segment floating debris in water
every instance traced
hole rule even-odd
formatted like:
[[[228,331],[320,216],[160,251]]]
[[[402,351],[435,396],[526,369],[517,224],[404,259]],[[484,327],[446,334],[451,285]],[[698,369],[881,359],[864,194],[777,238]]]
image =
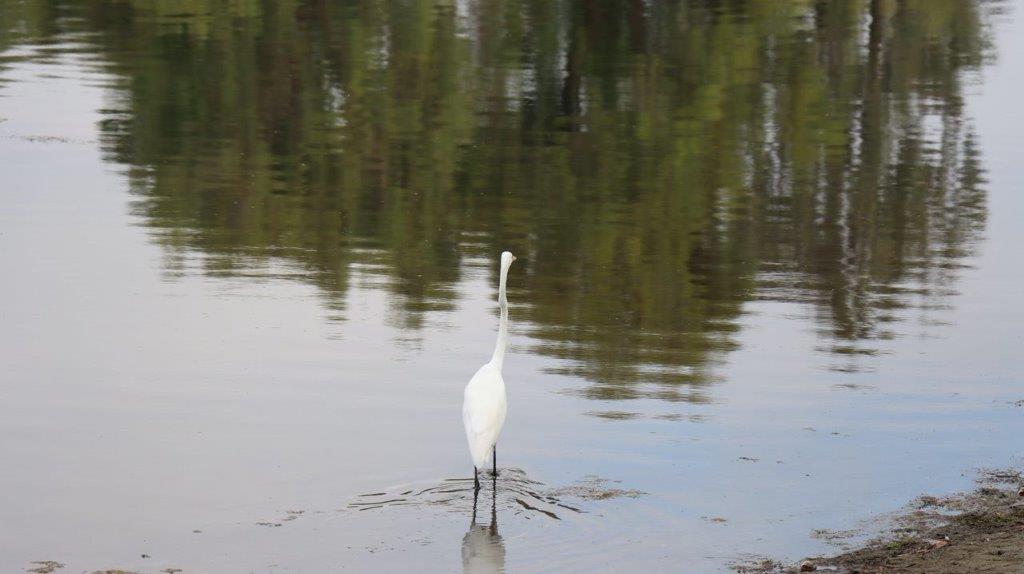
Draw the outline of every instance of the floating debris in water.
[[[64,568],[64,564],[56,561],[48,560],[41,561],[34,561],[30,563],[37,566],[33,568],[28,569],[25,571],[34,574],[51,574],[59,569]]]
[[[616,498],[639,498],[647,493],[633,489],[624,489],[605,486],[610,482],[617,483],[621,481],[612,481],[594,476],[589,476],[574,485],[557,489],[551,492],[556,496],[569,496],[589,500],[606,500]]]

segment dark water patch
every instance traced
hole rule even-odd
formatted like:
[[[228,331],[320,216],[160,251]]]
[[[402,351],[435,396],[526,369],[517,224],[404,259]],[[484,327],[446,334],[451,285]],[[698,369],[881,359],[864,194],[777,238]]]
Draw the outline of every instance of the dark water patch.
[[[631,420],[639,418],[643,415],[639,413],[620,411],[589,411],[583,414],[600,418],[611,420]]]
[[[1024,475],[1021,470],[1012,468],[1003,468],[997,469],[987,468],[978,470],[976,482],[983,486],[994,486],[1005,485],[1024,486]]]
[[[280,518],[272,521],[264,521],[256,522],[257,526],[276,528],[283,526],[284,523],[291,522],[297,519],[307,512],[304,510],[286,510]]]
[[[92,145],[96,143],[95,141],[61,136],[38,135],[2,134],[0,137],[7,139],[11,139],[33,143],[50,144],[63,144],[86,145]]]
[[[816,529],[811,532],[811,537],[825,542],[830,545],[843,549],[849,548],[852,540],[862,535],[862,531],[855,529],[840,530],[820,529]]]
[[[708,421],[710,417],[706,415],[698,414],[663,413],[651,416],[650,419],[675,422],[686,421],[696,423],[703,423]]]
[[[877,356],[882,353],[877,349],[857,347],[848,345],[835,345],[828,347],[817,347],[816,350],[840,355],[863,356],[867,356],[872,357]]]
[[[596,476],[588,476],[572,485],[556,488],[550,492],[555,496],[567,496],[587,500],[607,500],[619,498],[639,498],[647,493],[634,489],[624,489],[614,486],[622,483],[620,481],[607,479]]]
[[[525,501],[519,498],[515,498],[516,503],[528,510],[533,511],[539,512],[547,516],[556,520],[561,520],[556,514],[550,511],[535,507],[531,505]]]
[[[31,567],[24,571],[34,574],[51,574],[60,569],[64,568],[64,564],[56,561],[48,560],[41,561],[33,561]]]
[[[858,390],[865,391],[874,390],[877,388],[875,386],[855,383],[839,383],[832,385],[832,389],[843,390]]]

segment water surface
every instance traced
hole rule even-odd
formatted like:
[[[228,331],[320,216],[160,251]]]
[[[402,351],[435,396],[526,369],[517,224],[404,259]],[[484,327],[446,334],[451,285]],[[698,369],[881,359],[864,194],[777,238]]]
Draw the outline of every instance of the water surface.
[[[848,529],[923,492],[964,488],[976,467],[1020,463],[1024,386],[1019,374],[1021,169],[1020,28],[1014,3],[934,0],[813,2],[182,2],[0,1],[0,368],[0,509],[8,527],[0,543],[0,568],[17,571],[37,560],[58,560],[71,571],[103,569],[288,572],[381,569],[552,571],[714,571],[749,553],[791,558],[828,549],[814,529]],[[519,256],[509,278],[513,344],[505,366],[511,406],[498,460],[507,471],[475,508],[464,478],[471,472],[461,427],[461,388],[494,347],[498,253],[506,248]]]

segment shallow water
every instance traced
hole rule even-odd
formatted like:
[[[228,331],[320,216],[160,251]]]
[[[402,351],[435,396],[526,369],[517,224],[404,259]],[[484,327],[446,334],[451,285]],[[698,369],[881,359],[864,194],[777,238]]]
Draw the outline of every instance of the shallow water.
[[[0,406],[0,570],[18,571],[52,559],[75,571],[115,568],[190,572],[427,571],[716,571],[750,553],[792,558],[829,549],[815,529],[847,530],[920,494],[967,487],[976,468],[1022,462],[1024,380],[1020,378],[1022,158],[1019,4],[925,0],[778,4],[697,2],[525,3],[180,3],[0,1]],[[512,347],[504,365],[511,412],[498,449],[502,474],[474,508],[460,415],[462,386],[494,348],[496,255],[507,248],[519,257],[509,276]]]

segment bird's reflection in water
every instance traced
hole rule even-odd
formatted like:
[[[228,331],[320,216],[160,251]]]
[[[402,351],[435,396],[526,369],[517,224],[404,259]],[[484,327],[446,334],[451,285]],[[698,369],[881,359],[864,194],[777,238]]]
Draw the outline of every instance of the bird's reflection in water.
[[[477,524],[478,493],[474,494],[473,512],[470,526],[462,541],[462,561],[464,573],[505,573],[505,548],[501,537],[498,533],[497,524],[496,501],[496,477],[492,482],[492,487],[490,517],[490,525]]]

